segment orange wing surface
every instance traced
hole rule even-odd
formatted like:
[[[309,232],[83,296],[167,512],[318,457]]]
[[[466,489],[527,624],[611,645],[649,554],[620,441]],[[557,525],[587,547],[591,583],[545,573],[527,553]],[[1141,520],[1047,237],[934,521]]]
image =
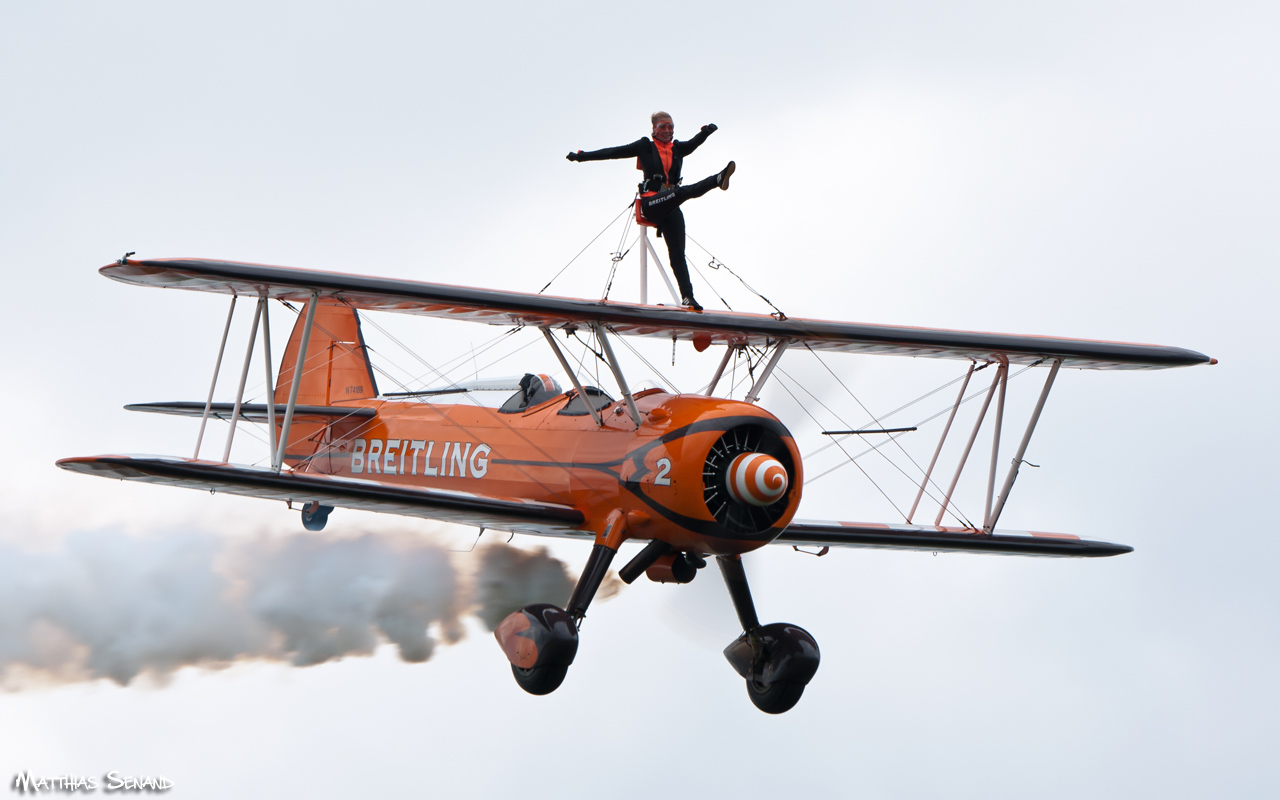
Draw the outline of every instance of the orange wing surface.
[[[1083,369],[1158,369],[1211,363],[1209,356],[1187,349],[1157,345],[830,321],[719,311],[696,313],[670,307],[585,300],[234,262],[193,259],[160,259],[120,261],[99,270],[106,277],[131,284],[192,290],[306,302],[314,296],[357,309],[388,311],[511,326],[560,326],[596,322],[603,323],[617,334],[686,339],[702,347],[715,343],[764,345],[784,340],[821,350],[923,357],[988,360],[998,356],[1018,365],[1061,359],[1063,367]]]

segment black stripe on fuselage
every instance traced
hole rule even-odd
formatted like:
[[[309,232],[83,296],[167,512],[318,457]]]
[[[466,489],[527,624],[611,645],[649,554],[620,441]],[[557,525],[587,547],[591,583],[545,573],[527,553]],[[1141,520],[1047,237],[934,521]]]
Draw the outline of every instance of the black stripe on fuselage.
[[[492,458],[490,463],[517,466],[538,466],[555,468],[591,470],[614,475],[620,486],[664,518],[698,535],[732,541],[769,542],[782,533],[783,528],[772,527],[754,534],[736,534],[730,532],[714,521],[707,521],[684,515],[660,503],[639,489],[640,479],[652,471],[644,465],[645,457],[653,449],[692,434],[710,431],[724,432],[743,424],[759,425],[788,440],[792,438],[786,427],[772,418],[752,415],[735,415],[699,420],[658,437],[629,452],[621,458],[603,462],[565,462]],[[617,469],[629,461],[634,464],[637,471],[632,480],[622,480]]]

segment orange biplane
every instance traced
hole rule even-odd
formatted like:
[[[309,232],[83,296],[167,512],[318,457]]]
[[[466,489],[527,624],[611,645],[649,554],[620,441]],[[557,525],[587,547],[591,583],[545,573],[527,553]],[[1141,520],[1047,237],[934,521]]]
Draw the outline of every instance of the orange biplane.
[[[335,507],[401,514],[519,533],[590,539],[594,548],[566,606],[532,605],[511,613],[494,632],[521,688],[536,695],[557,689],[576,654],[581,621],[621,545],[629,539],[648,542],[618,573],[628,584],[646,573],[653,580],[686,584],[715,556],[744,631],[724,651],[758,709],[777,714],[792,708],[819,666],[819,648],[810,633],[790,623],[760,624],[740,557],[769,543],[1075,557],[1112,556],[1132,548],[1070,536],[995,529],[1043,406],[1060,369],[1155,369],[1214,363],[1201,353],[1163,346],[844,323],[730,312],[694,313],[669,307],[592,301],[211,260],[124,260],[102,267],[101,274],[124,283],[230,294],[258,300],[235,403],[194,402],[129,406],[134,410],[202,417],[228,420],[265,422],[271,452],[270,467],[229,464],[231,440],[221,461],[175,457],[104,455],[60,460],[59,467],[86,474],[225,492],[301,504],[304,527],[318,531]],[[755,403],[784,351],[798,345],[814,350],[967,359],[971,364],[921,488],[928,482],[970,378],[978,368],[997,367],[955,477],[956,481],[994,397],[997,410],[983,525],[959,528],[911,523],[883,524],[796,521],[804,481],[801,455],[786,426]],[[550,376],[529,374],[505,384],[511,396],[499,409],[439,400],[476,388],[503,388],[502,382],[380,395],[361,331],[360,310],[386,311],[540,329],[573,387],[564,392]],[[689,340],[700,350],[719,344],[726,352],[703,395],[672,394],[656,387],[632,393],[611,347],[610,337],[637,335]],[[1044,386],[999,492],[995,480],[1004,397],[1011,364],[1047,367]],[[259,325],[267,326],[267,302],[272,299],[303,304],[276,376],[271,375],[270,333],[262,336],[270,404],[243,403],[245,383]],[[617,384],[620,400],[581,382],[552,334],[589,329]],[[744,402],[712,395],[732,357],[747,347],[763,355]],[[945,511],[955,480],[941,504]]]

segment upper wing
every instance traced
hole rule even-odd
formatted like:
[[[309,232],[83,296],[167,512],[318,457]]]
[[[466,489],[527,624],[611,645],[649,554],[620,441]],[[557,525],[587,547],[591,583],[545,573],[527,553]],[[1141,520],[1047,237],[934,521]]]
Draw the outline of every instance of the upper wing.
[[[971,552],[995,554],[1073,557],[1104,557],[1132,552],[1132,547],[1107,542],[1084,540],[1072,535],[1034,532],[997,530],[991,535],[969,529],[926,526],[839,522],[795,521],[772,543],[785,545],[838,546],[926,551]]]
[[[1088,369],[1154,369],[1210,363],[1212,359],[1198,352],[1169,346],[826,321],[721,311],[697,313],[669,307],[574,299],[310,270],[197,259],[162,259],[158,260],[125,260],[102,267],[100,273],[115,280],[141,285],[268,297],[304,302],[316,291],[320,297],[339,299],[355,308],[398,312],[507,325],[557,326],[601,322],[619,334],[670,337],[693,340],[701,347],[713,343],[762,345],[784,339],[818,349],[865,353],[986,360],[998,355],[1018,364],[1032,364],[1045,359],[1061,359],[1064,367]]]
[[[173,457],[104,455],[63,459],[56,463],[63,469],[93,475],[214,491],[261,498],[304,503],[312,501],[331,506],[420,517],[513,532],[580,537],[594,535],[577,529],[586,518],[572,506],[493,497],[454,491],[393,486],[365,480],[290,472]]]

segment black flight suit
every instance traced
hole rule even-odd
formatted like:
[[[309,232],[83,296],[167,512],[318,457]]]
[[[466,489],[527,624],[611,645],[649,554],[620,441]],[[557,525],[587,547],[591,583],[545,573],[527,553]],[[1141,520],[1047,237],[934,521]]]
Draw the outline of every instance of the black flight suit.
[[[676,278],[682,299],[693,299],[693,293],[685,257],[685,220],[679,207],[685,200],[699,197],[718,185],[719,174],[708,177],[688,187],[680,186],[683,157],[698,148],[716,128],[709,125],[688,141],[672,141],[671,169],[664,171],[661,157],[655,143],[646,137],[625,145],[571,154],[573,161],[589,161],[636,158],[638,167],[645,177],[641,192],[658,192],[650,197],[642,197],[642,215],[657,227],[659,234],[666,240],[671,269]]]

